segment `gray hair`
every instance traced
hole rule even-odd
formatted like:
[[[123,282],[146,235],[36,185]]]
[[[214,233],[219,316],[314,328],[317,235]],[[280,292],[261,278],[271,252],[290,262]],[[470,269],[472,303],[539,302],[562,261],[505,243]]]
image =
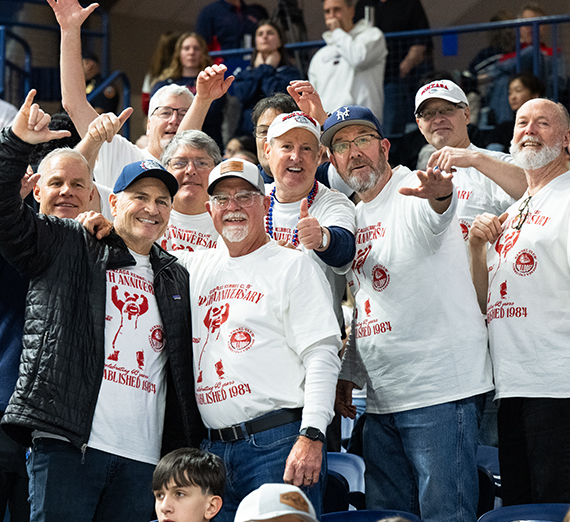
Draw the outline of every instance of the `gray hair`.
[[[164,86],[157,90],[150,100],[148,115],[151,116],[156,109],[158,107],[162,105],[162,100],[168,97],[177,97],[184,96],[188,101],[188,107],[193,103],[194,96],[188,89],[187,87],[174,84],[170,84]]]
[[[56,157],[64,157],[78,161],[84,165],[89,174],[89,181],[92,186],[93,182],[93,172],[91,167],[83,155],[78,151],[74,149],[65,147],[54,149],[43,158],[38,167],[37,173],[41,175],[38,184],[41,185],[43,181],[49,162]]]
[[[180,146],[185,146],[196,149],[202,150],[213,160],[216,166],[223,160],[218,146],[214,140],[204,132],[197,130],[189,130],[176,134],[170,141],[165,148],[161,157],[161,163],[166,166],[172,158]]]

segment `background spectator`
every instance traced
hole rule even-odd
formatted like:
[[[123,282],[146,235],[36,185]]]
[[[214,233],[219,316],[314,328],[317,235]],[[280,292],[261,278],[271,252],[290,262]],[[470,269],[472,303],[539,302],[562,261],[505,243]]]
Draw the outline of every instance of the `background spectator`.
[[[100,64],[98,56],[93,53],[85,50],[82,55],[82,60],[86,86],[86,94],[88,95],[96,89],[104,80],[101,73]],[[107,112],[112,112],[116,113],[118,107],[119,97],[116,89],[112,84],[105,88],[103,92],[98,95],[93,99],[90,102],[94,109],[100,114]]]
[[[212,63],[206,43],[199,34],[192,32],[187,32],[178,37],[170,66],[161,74],[151,90],[151,97],[163,86],[170,84],[185,86],[194,94],[196,94],[196,80],[199,73]],[[221,127],[225,102],[225,96],[213,101],[203,124],[203,131],[215,140],[219,147],[223,149]]]
[[[251,134],[253,130],[251,115],[253,108],[258,101],[277,92],[285,92],[291,80],[300,79],[301,75],[298,69],[290,64],[287,53],[284,47],[284,41],[281,28],[274,22],[267,19],[258,24],[255,34],[255,48],[252,55],[251,64],[248,68],[239,72],[236,76],[234,84],[234,91],[242,105],[242,112],[235,135]]]
[[[145,76],[143,81],[141,103],[142,109],[145,115],[148,115],[148,110],[152,85],[156,82],[161,73],[170,65],[174,53],[175,47],[179,34],[168,31],[161,34],[156,48],[152,56],[149,69]]]

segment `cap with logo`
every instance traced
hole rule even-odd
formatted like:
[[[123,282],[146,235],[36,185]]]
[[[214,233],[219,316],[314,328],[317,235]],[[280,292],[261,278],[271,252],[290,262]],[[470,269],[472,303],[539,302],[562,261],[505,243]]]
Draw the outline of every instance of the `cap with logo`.
[[[318,522],[314,508],[304,492],[296,486],[285,484],[265,484],[246,496],[239,505],[235,517],[234,522],[244,522],[266,520],[285,515],[294,515],[307,522]]]
[[[426,84],[417,91],[415,99],[415,114],[417,115],[422,104],[429,99],[441,99],[455,103],[463,103],[469,106],[467,98],[463,90],[455,83],[449,80],[438,80],[427,84]]]
[[[291,113],[282,113],[275,118],[269,127],[267,134],[267,141],[269,142],[274,138],[281,136],[292,129],[299,128],[307,130],[313,134],[319,142],[321,130],[321,126],[315,119],[301,111],[296,111]]]
[[[349,125],[361,125],[368,126],[377,131],[382,139],[383,137],[383,131],[380,123],[371,110],[366,107],[354,105],[350,105],[339,108],[328,117],[323,126],[323,132],[321,136],[321,142],[326,146],[330,148],[334,135],[342,128]]]
[[[172,198],[174,197],[178,190],[178,183],[175,177],[166,170],[157,160],[148,159],[142,161],[131,163],[125,166],[116,181],[113,191],[115,194],[125,190],[133,183],[143,178],[155,178],[161,180],[166,186]]]
[[[209,177],[208,194],[212,194],[217,183],[226,178],[241,178],[253,185],[260,193],[265,194],[265,184],[257,166],[250,162],[235,158],[231,158],[220,163],[210,172]]]

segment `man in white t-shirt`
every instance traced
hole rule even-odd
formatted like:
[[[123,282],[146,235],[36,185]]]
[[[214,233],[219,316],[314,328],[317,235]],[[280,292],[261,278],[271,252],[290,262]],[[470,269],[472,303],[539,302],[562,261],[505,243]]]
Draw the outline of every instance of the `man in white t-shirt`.
[[[208,177],[214,166],[220,163],[222,159],[218,146],[214,140],[202,131],[191,130],[178,133],[169,143],[162,154],[161,161],[168,171],[175,176],[179,184],[179,189],[174,199],[173,207],[168,226],[159,243],[166,251],[182,250],[193,251],[203,249],[215,248],[219,237],[212,220],[206,209],[208,181]]]
[[[329,112],[341,106],[354,104],[368,107],[382,121],[384,98],[384,74],[388,52],[384,35],[378,27],[371,27],[364,18],[355,24],[353,20],[355,12],[354,0],[324,0],[323,9],[327,31],[322,35],[326,45],[317,51],[311,60],[308,72],[309,80],[320,95],[325,111]]]
[[[436,168],[414,173],[401,165],[392,171],[387,161],[390,144],[383,136],[381,125],[368,108],[346,105],[327,118],[321,140],[331,150],[331,160],[344,180],[357,192],[362,201],[357,206],[356,256],[349,274],[349,286],[355,296],[355,315],[337,389],[337,408],[343,415],[353,417],[352,389],[367,384],[367,399],[363,446],[366,465],[366,503],[368,509],[397,509],[416,513],[426,522],[475,522],[478,498],[478,478],[476,458],[477,436],[486,393],[493,388],[485,325],[477,305],[475,292],[470,279],[466,252],[456,218],[457,194],[449,175]]]
[[[209,435],[203,447],[223,458],[228,478],[223,508],[216,517],[222,522],[233,521],[236,509],[243,498],[264,483],[286,482],[303,487],[317,510],[321,512],[323,479],[326,467],[322,465],[324,433],[333,416],[334,388],[340,364],[337,353],[341,346],[338,326],[332,308],[331,294],[321,270],[308,256],[298,251],[280,246],[269,238],[265,230],[264,217],[269,208],[270,198],[264,195],[264,182],[256,166],[244,160],[229,159],[216,166],[210,174],[208,211],[227,248],[190,253],[180,250],[175,254],[190,273],[195,383],[198,406]]]
[[[500,399],[498,420],[499,430],[499,450],[503,501],[506,505],[532,503],[570,503],[570,477],[567,472],[570,466],[570,387],[568,378],[570,325],[568,314],[570,290],[570,174],[568,170],[566,150],[570,141],[570,120],[566,107],[548,100],[536,99],[527,102],[517,111],[511,153],[517,165],[524,169],[528,185],[528,191],[500,217],[485,213],[474,221],[469,238],[473,275],[481,307],[487,316],[496,390],[496,399]]]
[[[187,272],[154,243],[166,228],[174,194],[179,189],[175,178],[154,159],[129,165],[123,170],[110,197],[115,232],[100,241],[89,235],[77,221],[34,213],[20,199],[20,185],[32,146],[55,136],[47,128],[48,118],[32,104],[33,93],[29,94],[13,125],[0,134],[0,254],[30,278],[19,379],[1,422],[7,434],[22,444],[33,447],[27,463],[30,480],[31,521],[122,519],[136,522],[149,519],[154,501],[150,489],[153,471],[162,451],[197,443],[203,430],[193,393]]]
[[[479,148],[470,143],[467,126],[470,120],[470,111],[467,98],[462,89],[450,80],[437,80],[421,87],[416,93],[415,104],[416,121],[423,136],[437,150],[431,155],[427,166],[433,168],[437,166],[440,170],[454,174],[453,180],[458,196],[457,214],[464,240],[467,241],[470,226],[474,218],[482,212],[501,213],[523,194],[527,186],[522,169],[512,163],[512,158],[507,154]]]

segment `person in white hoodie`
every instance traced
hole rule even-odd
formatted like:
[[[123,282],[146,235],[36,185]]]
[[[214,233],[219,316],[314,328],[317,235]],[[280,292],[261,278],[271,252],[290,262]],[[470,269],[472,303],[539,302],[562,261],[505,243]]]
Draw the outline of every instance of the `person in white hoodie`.
[[[326,45],[315,54],[310,63],[308,74],[310,81],[320,95],[325,111],[332,112],[341,106],[352,105],[361,105],[369,108],[381,122],[383,116],[384,94],[383,88],[386,59],[388,53],[385,37],[381,30],[376,27],[370,27],[363,19],[353,24],[354,10],[353,0],[324,0],[323,7],[327,30],[323,35]]]

